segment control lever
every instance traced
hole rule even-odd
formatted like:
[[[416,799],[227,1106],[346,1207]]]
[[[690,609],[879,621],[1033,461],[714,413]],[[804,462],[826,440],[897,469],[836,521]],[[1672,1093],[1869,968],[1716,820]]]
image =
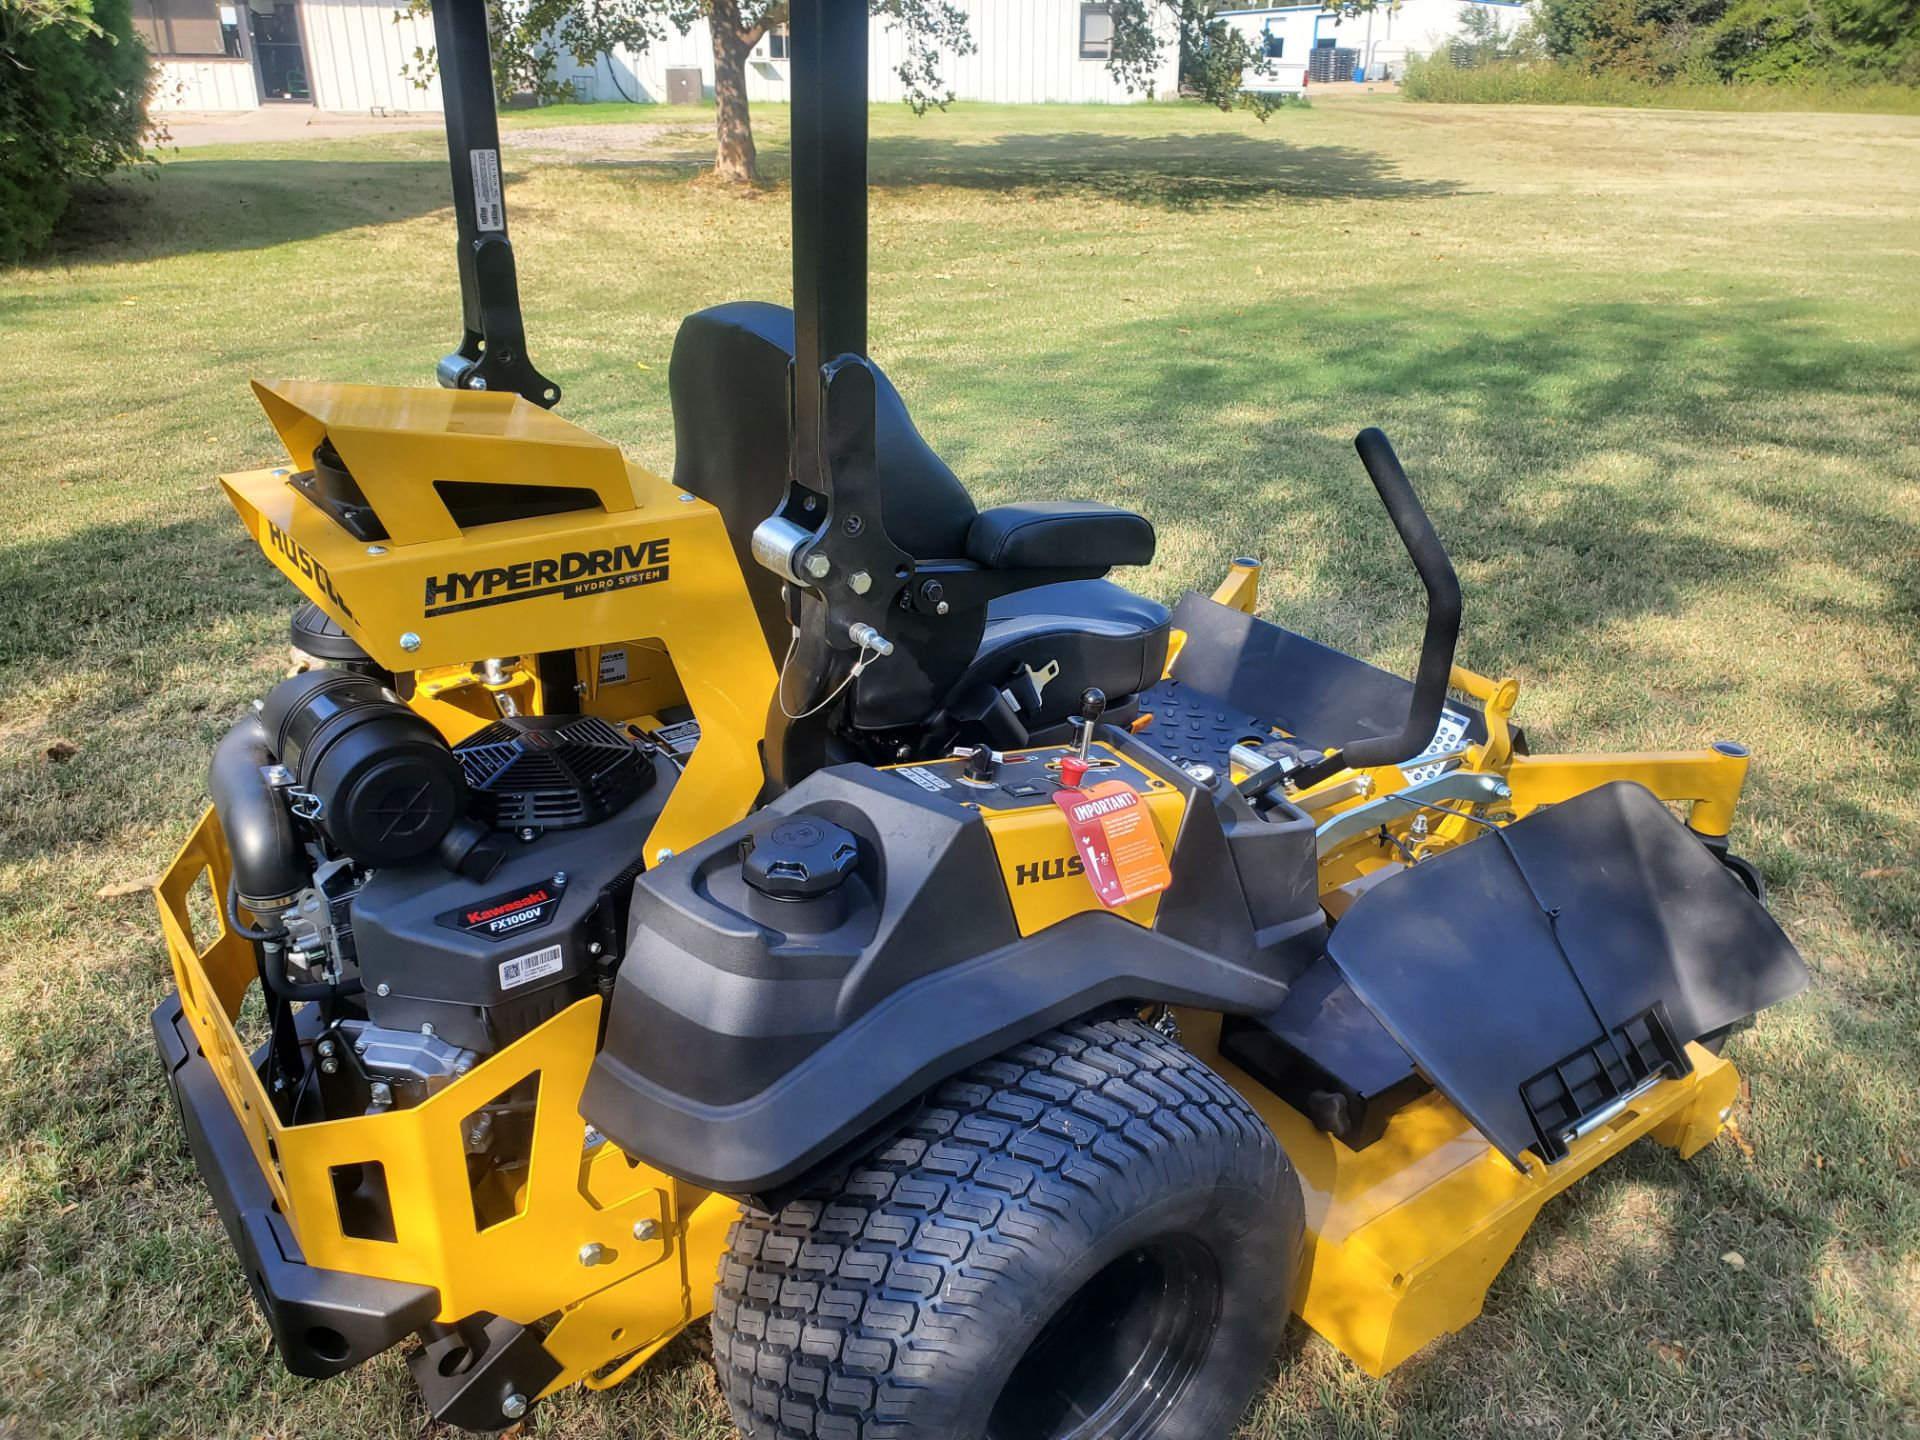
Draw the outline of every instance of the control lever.
[[[1090,766],[1090,750],[1096,726],[1106,708],[1106,696],[1098,687],[1091,687],[1083,692],[1080,712],[1081,730],[1075,753],[1061,760],[1061,779],[1069,788],[1078,786]]]
[[[1446,552],[1383,431],[1370,427],[1355,437],[1355,447],[1389,517],[1428,594],[1427,619],[1406,722],[1399,734],[1358,738],[1294,768],[1269,767],[1247,777],[1237,787],[1247,799],[1256,799],[1285,782],[1302,790],[1346,768],[1358,770],[1399,763],[1418,755],[1434,738],[1445,704],[1461,620],[1461,595],[1457,578]]]

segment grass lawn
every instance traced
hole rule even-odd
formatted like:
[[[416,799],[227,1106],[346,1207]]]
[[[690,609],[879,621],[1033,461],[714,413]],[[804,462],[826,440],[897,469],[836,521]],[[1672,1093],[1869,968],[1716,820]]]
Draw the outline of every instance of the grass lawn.
[[[1084,494],[1137,506],[1160,528],[1161,562],[1133,583],[1164,599],[1211,582],[1232,554],[1263,554],[1272,617],[1403,671],[1418,645],[1419,595],[1348,443],[1363,424],[1389,430],[1451,548],[1468,595],[1463,661],[1520,679],[1535,748],[1619,749],[1741,738],[1759,754],[1736,844],[1766,869],[1779,914],[1816,970],[1815,988],[1730,1047],[1752,1085],[1728,1137],[1689,1164],[1644,1145],[1553,1204],[1494,1287],[1485,1318],[1377,1383],[1297,1328],[1247,1435],[1891,1436],[1920,1430],[1920,735],[1920,118],[1423,106],[1357,98],[1253,121],[1180,106],[875,112],[872,344],[930,438],[984,502]],[[277,458],[250,375],[423,384],[456,335],[457,299],[441,140],[433,134],[188,152],[81,209],[66,249],[0,283],[0,1436],[416,1435],[425,1419],[397,1359],[321,1386],[280,1372],[165,1100],[145,1020],[168,981],[149,899],[99,893],[158,872],[204,801],[204,762],[220,733],[282,673],[292,592],[243,538],[212,477]],[[568,389],[564,411],[658,468],[672,462],[665,366],[678,316],[723,299],[788,294],[784,189],[743,197],[695,179],[706,115],[605,109],[511,120],[511,202],[534,358]],[[556,1437],[729,1435],[697,1338],[682,1338],[627,1387],[545,1406],[532,1429]],[[756,115],[769,170],[784,164],[784,114]]]

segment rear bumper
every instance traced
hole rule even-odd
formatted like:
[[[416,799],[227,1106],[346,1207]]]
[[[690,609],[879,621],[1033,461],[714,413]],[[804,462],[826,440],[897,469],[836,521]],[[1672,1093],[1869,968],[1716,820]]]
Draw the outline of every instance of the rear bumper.
[[[282,1215],[211,1066],[202,1055],[177,993],[170,993],[151,1015],[156,1045],[200,1175],[209,1191],[286,1367],[296,1375],[323,1379],[358,1365],[433,1321],[440,1309],[440,1296],[433,1287],[361,1276],[309,1266]]]

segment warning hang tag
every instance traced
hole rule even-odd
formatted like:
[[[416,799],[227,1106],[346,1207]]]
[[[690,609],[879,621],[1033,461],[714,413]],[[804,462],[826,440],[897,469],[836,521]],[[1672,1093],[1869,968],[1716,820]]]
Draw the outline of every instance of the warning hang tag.
[[[1170,869],[1150,815],[1137,792],[1123,781],[1109,780],[1084,790],[1069,789],[1056,792],[1053,798],[1067,817],[1077,853],[1096,896],[1110,909],[1158,892],[1170,885]]]

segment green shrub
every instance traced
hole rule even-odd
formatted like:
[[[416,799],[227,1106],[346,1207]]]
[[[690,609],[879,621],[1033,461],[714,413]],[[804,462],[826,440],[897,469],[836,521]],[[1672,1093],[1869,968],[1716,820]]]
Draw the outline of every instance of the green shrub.
[[[1710,110],[1773,111],[1840,111],[1886,113],[1920,113],[1920,88],[1888,83],[1848,84],[1825,79],[1768,83],[1733,83],[1682,79],[1660,82],[1617,73],[1595,73],[1560,61],[1510,61],[1464,68],[1453,65],[1444,50],[1429,57],[1410,57],[1402,72],[1402,92],[1408,99],[1442,103],[1564,104]]]
[[[100,177],[139,158],[153,69],[146,49],[134,34],[129,0],[0,0],[0,262],[16,259],[48,238],[66,205],[74,181]]]

